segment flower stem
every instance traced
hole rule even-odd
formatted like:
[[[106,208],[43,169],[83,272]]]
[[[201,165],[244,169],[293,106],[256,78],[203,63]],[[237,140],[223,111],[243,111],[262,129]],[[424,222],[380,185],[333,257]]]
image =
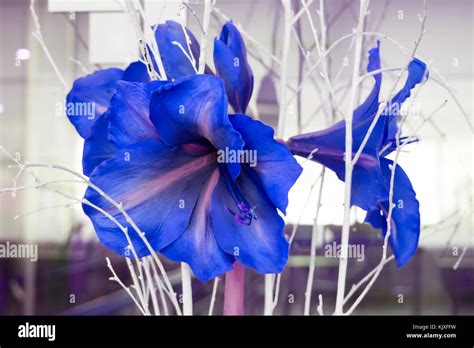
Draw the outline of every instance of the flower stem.
[[[226,274],[225,282],[224,303],[224,315],[244,315],[244,290],[245,270],[243,265],[238,262],[235,262],[234,269]]]

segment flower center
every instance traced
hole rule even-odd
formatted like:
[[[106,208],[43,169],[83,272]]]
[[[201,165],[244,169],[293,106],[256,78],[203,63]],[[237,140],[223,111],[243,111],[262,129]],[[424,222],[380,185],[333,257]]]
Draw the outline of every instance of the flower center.
[[[226,207],[227,211],[232,214],[238,223],[244,225],[251,225],[252,221],[258,218],[253,209],[256,208],[251,206],[246,197],[240,186],[237,182],[232,180],[225,165],[219,165],[220,171],[224,179],[224,181],[228,191],[231,195],[235,204],[235,208],[233,209],[227,206]]]

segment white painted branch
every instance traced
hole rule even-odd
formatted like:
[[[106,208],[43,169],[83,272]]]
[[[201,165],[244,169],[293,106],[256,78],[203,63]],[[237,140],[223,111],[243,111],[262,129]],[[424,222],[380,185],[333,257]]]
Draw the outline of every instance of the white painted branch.
[[[318,176],[312,184],[309,190],[309,193],[295,225],[293,226],[292,231],[289,238],[289,244],[290,250],[297,231],[302,219],[303,214],[308,204],[311,197],[313,191],[317,184],[322,178],[323,169]],[[280,273],[276,275],[274,298],[272,304],[273,308],[276,308],[279,299],[279,295],[281,282],[281,278],[282,274]],[[313,156],[317,149],[313,149],[302,164],[303,164],[307,161],[311,160]]]
[[[192,276],[190,267],[186,263],[182,262],[181,265],[182,287],[182,293],[183,311],[183,315],[192,315],[193,313],[192,287],[191,280]]]
[[[60,82],[64,91],[67,92],[68,86],[63,77],[50,53],[50,52],[44,41],[41,30],[41,28],[37,14],[35,8],[35,0],[30,0],[30,10],[36,30],[32,33],[34,38],[36,39],[41,46],[56,75]]]
[[[284,9],[284,16],[285,20],[284,35],[282,58],[280,68],[280,87],[279,110],[277,137],[282,139],[285,122],[287,107],[288,105],[286,100],[287,90],[288,62],[289,55],[292,23],[292,15],[289,0],[282,0],[282,4]],[[265,277],[265,296],[264,315],[272,315],[275,307],[274,304],[274,297],[275,275],[271,274],[267,274]]]
[[[359,70],[361,57],[362,41],[362,34],[368,3],[366,0],[360,0],[359,18],[356,33],[354,60],[352,79],[351,96],[350,101],[345,119],[345,176],[344,213],[344,219],[342,228],[341,243],[341,255],[339,261],[339,267],[335,310],[335,314],[339,315],[343,314],[343,306],[348,258],[347,252],[349,241],[351,205],[352,169],[353,171],[352,156],[352,117],[355,107],[359,75]]]
[[[145,272],[146,280],[147,284],[147,288],[151,296],[153,308],[153,314],[155,315],[159,315],[161,314],[158,301],[157,294],[156,295],[157,288],[154,283],[153,280],[154,279],[150,270],[150,266],[149,259],[145,257],[145,258],[142,259],[143,268]]]
[[[133,288],[134,288],[141,303],[143,309],[147,315],[150,315],[149,307],[148,302],[145,295],[145,288],[143,282],[143,276],[140,277],[140,281],[136,273],[132,263],[129,258],[125,258],[133,283]],[[139,264],[140,260],[136,259]],[[137,267],[141,270],[140,266]]]
[[[204,4],[203,25],[203,32],[201,37],[200,50],[200,54],[198,72],[199,74],[203,74],[205,70],[206,62],[206,56],[208,40],[209,33],[210,17],[212,10],[212,5],[211,0],[204,0]]]
[[[288,66],[288,62],[291,40],[292,17],[292,13],[289,0],[281,0],[284,8],[284,17],[285,19],[282,57],[280,69],[280,87],[279,108],[279,112],[277,134],[277,138],[282,138],[284,130],[288,104],[287,101],[287,88]]]
[[[147,67],[147,71],[151,80],[156,80],[158,79],[163,80],[167,79],[165,70],[159,52],[154,58],[158,66],[159,72],[159,76],[155,71],[153,62],[151,59],[149,49],[146,42],[144,33],[140,26],[139,19],[136,12],[133,0],[125,0],[125,5],[126,5],[124,9],[129,15],[136,34],[139,46],[141,56],[144,60],[144,62]]]
[[[273,296],[275,281],[275,275],[273,274],[266,274],[264,278],[265,280],[264,289],[265,287],[264,302],[264,315],[273,315],[274,305],[274,301]]]
[[[216,297],[218,286],[218,284],[220,279],[221,278],[218,277],[214,278],[213,287],[211,297],[209,310],[208,315],[212,317],[213,313]]]
[[[152,270],[154,279],[155,279],[157,289],[158,289],[160,295],[160,299],[163,311],[165,315],[169,315],[168,305],[167,304],[166,299],[164,295],[166,292],[166,295],[171,299],[169,300],[173,300],[173,298],[171,294],[167,291],[159,275],[155,264],[150,256],[148,256],[144,258],[149,265],[151,265]]]
[[[318,299],[319,302],[318,303],[317,310],[318,314],[322,316],[324,315],[323,308],[323,299],[322,294],[319,294]]]
[[[106,257],[107,265],[107,266],[110,270],[113,276],[109,279],[116,282],[126,291],[129,296],[134,302],[137,307],[141,312],[143,315],[147,315],[136,298],[135,297],[130,290],[129,287],[125,286],[124,284],[117,275],[108,257]]]
[[[310,315],[311,301],[312,292],[316,262],[316,253],[318,234],[319,234],[318,227],[318,221],[321,204],[322,192],[324,183],[325,167],[323,167],[321,177],[321,179],[318,196],[316,210],[312,232],[311,241],[310,260],[307,281],[305,296],[304,311],[304,315]]]

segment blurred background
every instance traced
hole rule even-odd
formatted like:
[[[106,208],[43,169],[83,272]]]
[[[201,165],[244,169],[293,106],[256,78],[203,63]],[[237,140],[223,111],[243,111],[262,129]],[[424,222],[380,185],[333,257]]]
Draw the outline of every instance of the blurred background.
[[[360,314],[474,314],[474,267],[472,197],[473,142],[472,132],[460,106],[469,118],[473,110],[473,31],[474,3],[469,0],[430,0],[426,30],[417,53],[430,67],[440,72],[456,99],[444,88],[430,79],[417,93],[404,129],[409,135],[423,124],[418,133],[420,141],[407,147],[398,161],[410,177],[420,202],[422,229],[419,251],[402,270],[390,262],[356,312]],[[82,142],[64,114],[65,93],[55,69],[70,89],[75,78],[98,69],[113,66],[123,68],[138,57],[135,32],[120,0],[37,0],[35,6],[44,42],[57,67],[52,66],[44,50],[32,33],[37,30],[27,0],[0,0],[0,144],[21,161],[61,164],[81,172]],[[130,283],[127,266],[122,259],[106,250],[98,241],[90,223],[79,206],[69,207],[64,199],[47,190],[31,189],[16,193],[0,193],[0,244],[19,243],[38,245],[38,262],[19,258],[0,258],[0,314],[139,314],[126,294],[111,280],[104,257],[110,257],[118,274],[125,283]],[[272,57],[282,57],[284,9],[278,0],[217,0],[211,20],[211,39],[217,36],[227,16],[252,37],[245,40],[255,76],[255,86],[249,114],[275,127],[278,119],[279,68]],[[321,168],[317,163],[303,162],[304,173],[291,192],[287,218],[287,233],[296,232],[288,266],[283,273],[277,314],[302,314],[308,268],[312,226],[317,204],[317,190],[312,188]],[[326,246],[339,241],[343,212],[343,183],[327,171],[322,195],[312,313],[316,313],[317,296],[322,293],[324,313],[333,313],[338,260],[324,255]],[[317,71],[303,84],[302,93],[290,100],[284,131],[285,138],[301,132],[315,131],[339,118],[327,101],[324,80]],[[422,12],[422,0],[371,1],[365,31],[383,33],[410,49],[420,32],[419,16]],[[350,259],[347,284],[349,289],[378,264],[382,250],[381,232],[363,224],[364,212],[354,209],[350,244],[364,245],[364,260]],[[288,68],[288,92],[290,96],[317,58],[312,32],[307,19],[303,18],[295,24],[292,35]],[[180,1],[142,0],[149,23],[161,23],[168,19],[184,21],[199,39],[199,20],[204,9],[200,1],[190,1],[183,5]],[[332,51],[327,62],[329,74],[342,110],[347,108],[353,53],[350,40],[345,40]],[[324,1],[327,30],[327,48],[340,37],[353,31],[358,15],[358,2],[349,0]],[[261,314],[263,310],[263,277],[250,270],[246,272],[246,314]],[[407,59],[394,42],[380,37],[382,67],[402,67]],[[193,280],[195,314],[207,314],[213,282],[203,283]],[[8,167],[14,162],[0,154],[0,189],[12,187],[17,169]],[[164,260],[173,284],[180,291],[179,265]],[[390,71],[383,76],[382,96],[387,95],[398,75]],[[73,183],[65,183],[59,187],[65,192],[80,198],[85,188]],[[63,180],[68,177],[46,169],[39,172],[44,180]],[[222,313],[223,283],[218,289],[214,313]],[[372,86],[372,81],[366,78],[358,100],[363,101]],[[318,28],[319,0],[308,6]],[[376,44],[377,36],[365,36],[364,53]],[[439,107],[446,99],[448,104],[427,121],[423,119]],[[290,5],[296,14],[301,7],[301,2],[293,0]],[[212,68],[212,43],[206,56]],[[25,177],[17,186],[31,184]],[[364,54],[363,72],[367,63]],[[304,52],[311,52],[308,60]]]

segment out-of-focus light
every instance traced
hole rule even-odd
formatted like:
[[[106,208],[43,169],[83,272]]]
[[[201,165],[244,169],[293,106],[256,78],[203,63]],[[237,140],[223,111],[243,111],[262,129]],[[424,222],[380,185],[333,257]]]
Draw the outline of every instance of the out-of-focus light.
[[[31,52],[27,49],[23,48],[21,48],[16,51],[16,59],[19,60],[27,60],[31,58]]]
[[[0,114],[2,114],[4,110],[4,105],[2,104],[0,104]]]

